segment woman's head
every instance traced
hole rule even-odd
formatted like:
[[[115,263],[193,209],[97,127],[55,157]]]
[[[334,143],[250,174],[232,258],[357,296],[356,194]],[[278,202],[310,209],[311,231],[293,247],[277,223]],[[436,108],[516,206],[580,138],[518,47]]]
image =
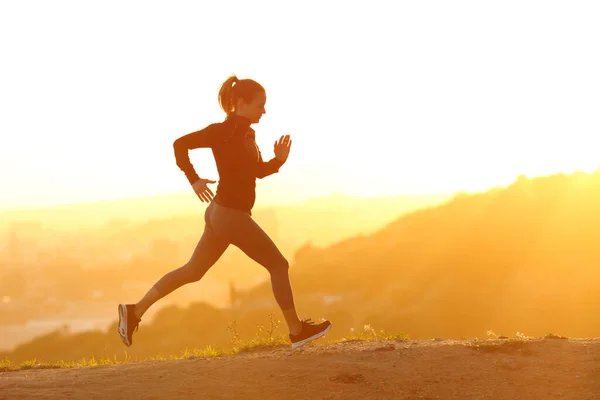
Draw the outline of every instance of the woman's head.
[[[221,86],[218,97],[220,105],[227,115],[235,114],[247,118],[253,123],[257,123],[265,112],[266,93],[263,87],[255,81],[250,79],[244,79],[240,80],[234,75],[226,80]]]

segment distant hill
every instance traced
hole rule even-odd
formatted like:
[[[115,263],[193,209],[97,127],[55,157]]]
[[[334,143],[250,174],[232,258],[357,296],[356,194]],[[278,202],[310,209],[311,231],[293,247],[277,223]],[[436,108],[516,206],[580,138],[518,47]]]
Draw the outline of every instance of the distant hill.
[[[443,335],[470,336],[489,329],[513,333],[520,328],[537,335],[558,329],[572,336],[600,335],[600,296],[597,289],[600,283],[600,172],[590,173],[560,174],[532,179],[520,177],[510,186],[472,195],[460,194],[440,205],[414,211],[402,216],[371,235],[358,235],[325,248],[306,246],[296,253],[292,270],[294,286],[299,294],[320,293],[341,297],[340,301],[323,309],[331,316],[343,315],[387,329],[400,327],[417,336],[438,333]],[[270,297],[270,286],[264,285],[248,292],[249,298]],[[320,308],[315,303],[314,313]]]

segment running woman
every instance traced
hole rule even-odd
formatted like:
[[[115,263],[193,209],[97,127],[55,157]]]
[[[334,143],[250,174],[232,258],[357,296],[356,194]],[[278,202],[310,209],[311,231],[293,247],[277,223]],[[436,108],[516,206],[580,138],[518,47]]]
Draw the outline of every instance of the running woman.
[[[289,135],[283,135],[274,145],[275,157],[265,162],[255,140],[255,132],[250,126],[259,122],[265,113],[266,95],[265,89],[256,81],[249,79],[239,80],[234,74],[222,84],[218,94],[219,104],[227,115],[222,122],[212,123],[203,129],[178,138],[174,143],[174,153],[177,166],[182,170],[200,200],[209,204],[204,213],[205,226],[204,231],[189,261],[184,265],[168,273],[155,283],[140,301],[134,304],[118,304],[119,319],[118,332],[125,346],[131,346],[133,331],[137,330],[143,314],[156,302],[183,285],[199,281],[223,254],[231,243],[252,259],[266,268],[269,273],[273,294],[286,322],[292,347],[297,348],[326,334],[332,325],[328,320],[317,324],[308,319],[300,320],[297,314],[289,276],[289,263],[271,239],[254,220],[251,212],[255,202],[256,178],[263,178],[278,172],[288,157],[292,142]],[[208,185],[217,182],[199,177],[189,159],[189,150],[197,148],[211,148],[216,163],[219,179],[215,195]]]

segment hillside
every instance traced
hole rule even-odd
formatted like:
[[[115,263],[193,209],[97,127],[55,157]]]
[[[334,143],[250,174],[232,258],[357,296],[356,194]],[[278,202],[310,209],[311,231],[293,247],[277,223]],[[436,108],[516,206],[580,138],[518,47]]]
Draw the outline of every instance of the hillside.
[[[386,330],[403,329],[413,337],[422,337],[436,333],[451,337],[471,337],[489,329],[509,333],[521,330],[538,336],[554,330],[573,337],[595,336],[600,332],[600,297],[597,290],[600,275],[600,171],[590,174],[556,175],[531,179],[522,176],[509,186],[474,195],[458,195],[451,201],[404,215],[372,235],[359,235],[325,248],[307,246],[296,253],[292,279],[297,293],[324,293],[341,298],[337,303],[311,306],[312,313],[320,310],[332,318],[345,316],[357,324],[369,323]],[[266,285],[247,294],[251,298],[268,298],[270,288]]]
[[[70,369],[0,372],[0,399],[56,399],[63,398],[87,400],[91,398],[138,399],[226,399],[247,400],[279,398],[283,396],[287,399],[342,399],[346,400],[383,399],[415,400],[420,399],[498,399],[591,400],[600,398],[600,340],[584,339],[556,340],[541,339],[514,343],[497,340],[481,343],[479,348],[474,341],[456,340],[445,341],[359,342],[312,346],[293,353],[288,349],[282,349],[208,359],[194,358],[171,361],[151,361]]]

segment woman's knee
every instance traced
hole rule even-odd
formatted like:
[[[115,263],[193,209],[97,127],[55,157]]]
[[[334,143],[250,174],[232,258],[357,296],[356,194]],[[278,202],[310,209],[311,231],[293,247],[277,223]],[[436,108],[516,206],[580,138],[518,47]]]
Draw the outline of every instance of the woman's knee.
[[[287,274],[289,270],[289,262],[283,256],[272,263],[268,268],[271,274],[276,273],[283,273]]]

